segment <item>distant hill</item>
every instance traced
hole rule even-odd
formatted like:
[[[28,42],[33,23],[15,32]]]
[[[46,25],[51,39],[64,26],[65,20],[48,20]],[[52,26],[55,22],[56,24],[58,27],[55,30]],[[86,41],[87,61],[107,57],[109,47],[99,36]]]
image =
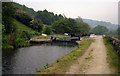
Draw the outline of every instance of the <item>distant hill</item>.
[[[98,25],[101,25],[106,27],[110,30],[108,31],[116,31],[118,28],[119,27],[115,24],[109,23],[111,22],[100,21],[88,19],[83,19],[83,21],[89,24],[91,28],[93,28]]]

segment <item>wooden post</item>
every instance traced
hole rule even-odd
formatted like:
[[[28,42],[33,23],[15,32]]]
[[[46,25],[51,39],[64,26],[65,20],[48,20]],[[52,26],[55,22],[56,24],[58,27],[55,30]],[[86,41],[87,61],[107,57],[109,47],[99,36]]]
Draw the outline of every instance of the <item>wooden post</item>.
[[[53,37],[51,37],[51,40],[53,40]]]
[[[54,41],[56,41],[56,38],[54,38]]]
[[[79,35],[79,39],[80,41],[80,37]]]

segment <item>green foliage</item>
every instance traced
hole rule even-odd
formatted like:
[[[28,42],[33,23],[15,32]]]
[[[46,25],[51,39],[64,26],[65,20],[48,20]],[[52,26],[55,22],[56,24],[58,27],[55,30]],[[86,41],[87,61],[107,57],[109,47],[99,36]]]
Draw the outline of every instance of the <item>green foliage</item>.
[[[34,16],[30,14],[33,13],[33,11],[31,9],[26,7],[26,6],[23,5],[23,6],[19,5],[19,4],[14,3],[16,5],[17,11],[15,13],[14,17],[15,17],[15,19],[16,19],[27,26],[29,26],[31,28],[39,32],[41,32],[42,31],[43,25],[41,20],[39,18],[34,18]],[[23,7],[22,9],[21,7]],[[34,12],[35,14],[36,12]],[[32,11],[32,12],[31,12]],[[34,19],[33,18],[34,18]]]
[[[22,10],[28,13],[33,17],[35,17],[36,13],[32,8],[29,8],[24,5],[21,5],[17,3],[13,3],[14,5],[14,6],[18,7],[18,9]]]
[[[25,41],[30,40],[31,37],[35,35],[39,35],[40,34],[36,31],[35,31],[29,27],[28,27],[25,25],[16,20],[14,20],[14,24],[16,25],[17,29],[15,33],[14,32],[15,40],[15,44],[14,42],[15,47],[22,47],[29,46],[29,43]]]
[[[29,46],[29,43],[24,41],[23,39],[19,38],[18,37],[15,41],[15,47],[22,47]]]
[[[20,31],[15,33],[14,34],[14,35],[16,39],[19,38],[26,40],[30,40],[31,36],[30,33],[29,33],[26,31]]]
[[[27,13],[24,11],[18,9],[15,13],[14,15],[15,19],[16,19],[24,24],[28,26],[30,26],[30,21],[32,21],[32,17]]]
[[[81,26],[81,33],[82,35],[86,35],[89,34],[90,28],[88,24],[84,22],[83,22]]]
[[[4,49],[11,48],[14,47],[12,48],[22,47],[29,46],[29,43],[27,42],[26,41],[30,39],[33,35],[39,35],[39,33],[38,32],[33,30],[33,29],[30,28],[18,21],[14,19],[14,23],[13,21],[14,25],[16,25],[16,31],[12,34],[5,34],[7,33],[3,34],[2,39],[2,48]],[[4,28],[4,25],[3,26]]]
[[[50,35],[52,32],[52,28],[49,26],[45,26],[44,30],[43,31],[44,34]]]
[[[70,18],[68,19],[67,18],[54,22],[52,26],[54,33],[60,34],[67,33],[81,35],[85,35],[89,34],[90,27],[89,26],[87,23],[83,22],[81,18],[77,18],[76,20]]]
[[[13,2],[3,2],[2,5],[2,24],[4,25],[5,29],[5,33],[13,33],[15,30],[16,29],[14,24],[13,23],[13,18],[12,18],[15,12],[15,9],[12,3]]]
[[[90,31],[90,28],[88,24],[84,22],[83,22],[82,18],[78,17],[76,20],[76,21],[80,27],[80,34],[83,35],[88,35]]]
[[[41,32],[43,28],[43,25],[41,20],[37,18],[35,19],[31,22],[31,26],[29,27],[31,27],[35,30],[39,32]]]
[[[57,15],[56,13],[55,16],[53,12],[49,12],[46,10],[42,11],[38,11],[36,17],[34,18],[38,18],[42,20],[41,21],[44,23],[42,24],[50,25],[55,21],[62,19],[63,19],[63,16],[61,14]]]
[[[2,44],[8,44],[7,40],[4,38],[2,38]]]
[[[22,47],[27,46],[29,46],[29,43],[27,42],[26,41],[30,39],[30,37],[29,33],[28,33],[25,31],[17,32],[19,31],[15,32],[14,34],[10,34],[10,35],[2,38],[2,44],[3,48],[2,46],[3,49],[10,48],[9,46],[13,47],[14,48]]]
[[[10,49],[14,49],[15,48],[11,45],[6,44],[2,44],[2,50]]]
[[[65,19],[60,20],[53,23],[52,26],[54,33],[59,34],[67,33],[81,35],[85,35],[89,34],[90,27],[89,26],[87,23],[83,22],[81,18],[77,18],[76,20],[69,18],[70,19],[65,18]]]
[[[6,26],[2,25],[2,33],[3,35],[6,31],[5,27]]]
[[[107,33],[108,31],[108,29],[104,26],[99,25],[97,26],[96,27],[92,29],[92,33],[99,35],[102,35]]]
[[[3,17],[2,22],[3,22],[2,29],[3,32],[1,33],[3,33],[2,38],[2,46],[3,50],[5,48],[10,48],[14,47],[12,48],[21,47],[27,46],[29,45],[28,42],[25,41],[29,40],[33,35],[38,35],[41,33],[37,33],[39,32],[32,30],[34,29],[28,28],[30,27],[30,22],[32,19],[32,18],[29,14],[22,10],[21,10],[15,6],[12,2],[3,2],[2,8],[3,10],[2,15],[3,13]],[[36,25],[37,29],[42,30],[40,29],[41,27],[37,25]],[[38,20],[38,24],[40,24],[39,22]],[[28,25],[29,27],[27,27]]]
[[[52,27],[54,30],[53,29],[54,33],[58,34],[69,33],[73,34],[80,33],[80,27],[79,26],[74,19],[68,18],[70,19],[65,18],[67,19],[64,19],[57,21],[52,24]]]
[[[5,49],[13,49],[14,48],[11,44],[10,46],[6,38],[7,37],[8,37],[10,37],[6,35],[6,37],[3,37],[2,38],[2,47],[3,51]]]
[[[25,31],[32,35],[36,34],[38,32],[32,29],[33,28],[28,27],[17,20],[14,19],[14,23],[16,26],[16,32],[23,31]]]
[[[35,12],[32,8],[29,8],[24,5],[21,5],[17,3],[13,3],[16,8],[17,6],[17,9],[21,10],[29,14],[29,16],[30,14],[32,18],[37,18],[41,19],[41,20],[43,23],[44,24],[50,25],[55,21],[62,19],[63,19],[63,17],[60,13],[59,15],[55,14],[52,12],[48,12],[47,10]]]

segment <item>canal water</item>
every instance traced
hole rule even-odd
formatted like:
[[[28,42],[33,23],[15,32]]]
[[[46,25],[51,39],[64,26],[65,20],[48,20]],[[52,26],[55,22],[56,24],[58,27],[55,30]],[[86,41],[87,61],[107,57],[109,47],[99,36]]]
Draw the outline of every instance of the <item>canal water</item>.
[[[52,42],[54,43],[49,43],[40,45],[36,45],[28,47],[16,49],[17,50],[6,50],[11,52],[9,52],[4,54],[3,52],[2,64],[2,68],[3,74],[34,74],[38,71],[45,67],[48,63],[49,65],[51,64],[55,62],[56,62],[57,59],[60,58],[69,53],[73,50],[77,48],[77,47],[76,43],[70,42]]]

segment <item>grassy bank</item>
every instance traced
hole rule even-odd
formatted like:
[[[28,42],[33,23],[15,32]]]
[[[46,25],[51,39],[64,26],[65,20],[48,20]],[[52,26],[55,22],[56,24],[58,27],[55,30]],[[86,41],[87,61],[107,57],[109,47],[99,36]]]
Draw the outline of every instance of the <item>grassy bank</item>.
[[[115,73],[118,73],[118,70],[120,66],[119,61],[120,63],[118,55],[115,49],[112,45],[109,40],[110,40],[110,38],[106,38],[105,36],[104,41],[105,45],[107,49],[107,53],[108,57],[107,55],[107,60],[111,69],[113,69],[114,74]]]
[[[7,34],[3,33],[2,36],[2,49],[4,50],[8,49],[12,49],[16,48],[29,46],[29,43],[27,41],[32,37],[36,35],[40,35],[39,34],[38,32],[34,30],[29,27],[28,27],[15,19],[13,19],[14,21],[13,22],[15,26],[16,29],[14,33],[11,34]]]
[[[67,71],[74,61],[78,59],[78,57],[82,56],[90,45],[94,40],[92,39],[87,39],[89,40],[84,40],[79,43],[81,44],[79,44],[77,49],[74,50],[70,53],[61,58],[56,60],[56,63],[55,63],[51,65],[47,65],[48,68],[46,69],[42,69],[36,74],[63,74]]]

